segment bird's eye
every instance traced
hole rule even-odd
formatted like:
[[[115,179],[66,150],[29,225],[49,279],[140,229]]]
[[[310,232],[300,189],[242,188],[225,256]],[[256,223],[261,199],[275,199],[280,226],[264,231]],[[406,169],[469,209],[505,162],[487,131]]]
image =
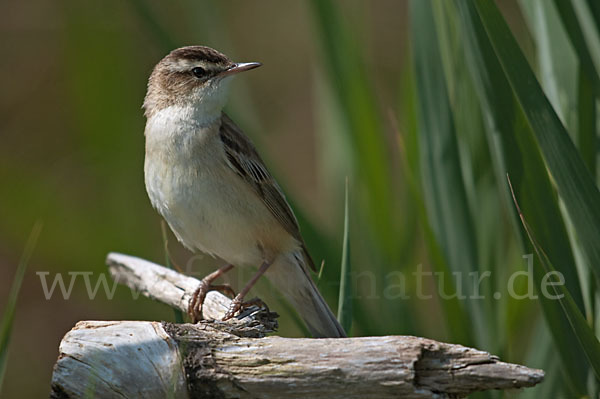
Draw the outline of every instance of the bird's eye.
[[[205,69],[201,67],[194,67],[192,70],[192,72],[196,78],[203,78],[205,77],[207,73]]]

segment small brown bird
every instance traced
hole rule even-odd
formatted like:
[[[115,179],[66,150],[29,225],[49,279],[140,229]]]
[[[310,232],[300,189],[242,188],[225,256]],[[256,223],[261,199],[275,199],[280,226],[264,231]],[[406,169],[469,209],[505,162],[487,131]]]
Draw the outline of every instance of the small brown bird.
[[[278,184],[270,174],[250,140],[222,110],[226,102],[230,80],[235,74],[259,67],[259,63],[235,63],[216,50],[202,46],[191,46],[174,50],[158,63],[151,74],[144,104],[146,123],[145,181],[148,194],[153,205],[165,219],[179,240],[191,251],[198,250],[225,260],[228,264],[203,279],[190,304],[189,312],[194,320],[201,319],[201,307],[207,292],[212,289],[229,289],[225,286],[211,285],[214,280],[235,266],[260,266],[257,273],[235,297],[224,319],[230,318],[244,305],[243,298],[263,273],[290,300],[315,337],[344,337],[345,333],[311,279],[308,268],[314,266],[299,230],[298,223]]]

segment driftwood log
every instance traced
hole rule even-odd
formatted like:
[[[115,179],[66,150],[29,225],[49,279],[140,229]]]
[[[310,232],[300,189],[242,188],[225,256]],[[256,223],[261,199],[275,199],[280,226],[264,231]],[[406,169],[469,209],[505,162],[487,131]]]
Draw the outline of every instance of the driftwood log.
[[[345,398],[460,398],[476,391],[492,389],[513,389],[532,386],[542,381],[543,371],[503,362],[488,353],[474,349],[411,336],[394,336],[333,339],[307,339],[264,336],[276,327],[275,315],[263,309],[255,308],[238,318],[225,322],[207,320],[195,325],[137,321],[82,321],[66,334],[60,345],[60,355],[53,372],[51,398],[78,398],[82,397],[113,398]],[[182,310],[186,309],[188,299],[198,284],[197,280],[143,260],[125,255],[110,254],[107,260],[112,277],[150,297]],[[204,316],[218,319],[227,309],[229,298],[212,291],[206,298]]]

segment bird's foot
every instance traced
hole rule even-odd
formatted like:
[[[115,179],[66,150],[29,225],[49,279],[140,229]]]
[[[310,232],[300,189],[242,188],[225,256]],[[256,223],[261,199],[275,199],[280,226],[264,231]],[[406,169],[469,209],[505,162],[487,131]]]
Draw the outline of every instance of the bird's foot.
[[[259,308],[266,309],[267,312],[271,312],[265,302],[260,299],[261,298],[256,297],[247,301],[243,301],[243,297],[237,295],[232,301],[226,314],[221,320],[224,321],[231,319],[237,312],[252,306],[258,306]]]
[[[233,299],[236,295],[234,291],[229,284],[212,285],[212,282],[219,277],[233,268],[233,265],[226,265],[213,272],[202,279],[198,287],[193,294],[188,305],[188,313],[194,324],[203,319],[202,314],[202,309],[207,293],[212,290],[216,290],[231,296]]]
[[[237,297],[233,288],[229,284],[211,285],[209,280],[205,277],[200,283],[190,299],[188,307],[188,314],[192,320],[192,323],[196,323],[203,319],[202,313],[202,309],[207,293],[214,290],[218,291],[233,298]]]

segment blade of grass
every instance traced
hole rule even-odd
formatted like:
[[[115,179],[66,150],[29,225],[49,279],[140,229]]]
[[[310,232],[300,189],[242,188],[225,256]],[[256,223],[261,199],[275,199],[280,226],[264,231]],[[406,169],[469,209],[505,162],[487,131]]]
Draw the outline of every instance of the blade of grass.
[[[579,309],[584,309],[583,301],[573,255],[564,223],[558,206],[558,202],[532,132],[516,101],[473,4],[467,0],[454,0],[462,20],[463,34],[466,46],[466,57],[486,116],[487,132],[498,175],[509,173],[519,196],[541,242],[560,266],[568,288],[575,296]],[[542,297],[540,303],[553,338],[571,383],[571,391],[578,395],[586,392],[586,377],[580,370],[585,359],[583,353],[572,348],[570,342],[576,339],[566,326],[567,322],[551,301],[547,301]],[[520,226],[518,215],[514,210],[510,192],[506,186],[504,199],[515,217],[515,230],[525,253],[531,252],[526,235]],[[538,287],[541,282],[544,274],[534,267],[534,279]]]
[[[596,99],[597,97],[592,89],[588,76],[580,70],[579,76],[577,101],[578,105],[577,109],[578,115],[577,146],[586,165],[593,178],[596,179],[596,167],[598,147],[598,141],[596,119]]]
[[[512,245],[512,237],[507,233],[511,224],[503,223],[507,214],[502,206],[502,196],[498,196],[498,177],[485,133],[484,118],[481,101],[478,97],[471,71],[467,67],[464,55],[464,40],[461,36],[461,23],[452,2],[432,1],[432,6],[438,41],[441,54],[457,138],[464,181],[475,231],[478,256],[478,271],[483,272],[490,272],[490,276],[481,282],[480,289],[482,296],[478,301],[482,306],[485,319],[481,322],[487,327],[479,329],[480,342],[489,350],[501,354],[504,349],[505,334],[508,330],[502,322],[505,311],[505,302],[494,299],[495,288],[501,286],[509,272],[506,265],[513,264],[514,256],[513,252],[505,250]],[[500,182],[505,178],[500,173]],[[519,301],[519,305],[525,305],[524,301]]]
[[[510,174],[518,193],[524,198],[524,205],[542,243],[560,263],[561,271],[566,277],[568,287],[582,310],[583,301],[574,259],[567,233],[553,188],[531,130],[525,122],[509,84],[496,57],[474,8],[463,0],[455,1],[462,21],[463,36],[467,51],[465,55],[485,116],[486,132],[498,181],[502,182],[506,173]],[[511,198],[507,187],[501,184],[505,204],[515,218],[514,225],[522,244],[527,243],[518,222],[518,217],[511,206]],[[527,188],[522,193],[520,188]]]
[[[411,30],[417,87],[421,178],[428,217],[437,240],[452,271],[456,272],[462,287],[467,287],[462,294],[470,297],[474,288],[468,281],[469,274],[478,270],[477,242],[464,184],[454,123],[447,92],[430,1],[414,0],[411,3]],[[469,300],[466,304],[475,327],[480,328],[484,326],[480,302]],[[486,335],[479,333],[476,337],[480,339]]]
[[[529,351],[526,359],[523,363],[529,367],[538,368],[543,368],[545,373],[544,383],[523,391],[517,398],[521,399],[556,398],[565,396],[561,391],[565,385],[564,380],[565,376],[561,371],[561,362],[557,353],[553,347],[552,337],[549,332],[547,327],[544,323],[540,323],[536,327],[534,334],[536,338],[531,344],[533,350]]]
[[[376,244],[380,245],[387,257],[393,259],[397,252],[396,232],[393,220],[390,216],[394,214],[394,201],[389,183],[391,179],[388,153],[379,116],[376,107],[376,102],[369,84],[368,76],[364,63],[364,57],[353,35],[354,31],[348,27],[332,0],[313,0],[311,3],[319,40],[323,47],[322,53],[326,62],[325,66],[333,86],[345,125],[355,161],[357,174],[365,188],[365,194],[368,199],[368,214],[373,234],[377,237]]]
[[[325,264],[325,262],[326,261],[322,260],[316,279],[316,283],[318,287],[320,282],[322,277]]]
[[[365,272],[372,274],[374,279],[385,279],[389,271],[404,267],[407,253],[413,250],[405,244],[413,239],[403,224],[397,223],[401,216],[399,194],[395,188],[391,171],[391,154],[377,105],[377,100],[371,87],[372,81],[366,64],[367,56],[361,43],[359,24],[350,25],[346,14],[338,2],[331,0],[312,0],[310,4],[316,33],[315,40],[320,43],[324,68],[333,94],[335,119],[341,127],[340,136],[351,152],[348,158],[352,170],[342,174],[353,176],[355,198],[361,201],[352,220],[357,220],[362,238],[354,252],[370,263],[366,270],[354,268],[357,273]],[[394,328],[406,332],[413,328],[411,309],[408,302],[384,300],[375,305],[384,311],[377,313],[371,312],[374,299],[354,303],[354,324],[362,333],[369,334],[389,333]],[[401,315],[392,324],[389,319],[374,323],[374,319],[390,313]],[[326,277],[330,268],[325,268]]]
[[[416,156],[418,144],[416,138],[416,121],[412,121],[413,128],[410,129],[410,134],[405,138],[398,129],[398,125],[394,116],[390,113],[391,124],[395,129],[401,156],[404,174],[409,192],[413,196],[419,218],[422,222],[421,226],[428,251],[428,257],[435,273],[441,273],[447,276],[452,274],[439,246],[430,225],[422,196],[421,180],[419,170],[419,164]],[[454,296],[447,299],[438,298],[443,309],[442,315],[451,341],[465,345],[474,345],[474,340],[472,330],[464,327],[472,324],[469,314],[465,310],[458,297]],[[413,78],[406,82],[408,88],[406,96],[411,98],[405,100],[406,105],[416,104]],[[443,278],[444,292],[457,292],[456,286],[452,278]],[[416,114],[412,112],[410,116]]]
[[[438,46],[430,1],[412,0],[411,5],[411,20],[413,47],[417,86],[419,131],[421,159],[421,171],[427,211],[434,231],[451,267],[457,271],[469,272],[477,270],[477,247],[460,165],[459,154],[452,113],[450,107]]]
[[[578,60],[577,55],[564,28],[558,11],[552,1],[539,1],[519,0],[520,6],[534,37],[537,56],[537,66],[539,70],[539,78],[547,96],[561,119],[572,134],[575,130],[576,113],[573,111],[577,109],[576,98]]]
[[[597,381],[600,381],[600,343],[575,303],[569,292],[561,281],[556,279],[552,280],[548,279],[552,292],[569,324],[577,340],[570,345],[578,343],[585,354],[588,361],[596,377]],[[540,261],[546,276],[551,275],[556,275],[557,272],[544,250],[537,241],[520,208],[511,185],[511,193],[520,218],[523,225]],[[510,179],[508,179],[509,184],[510,186]]]
[[[42,224],[39,220],[34,225],[27,241],[21,258],[18,265],[5,308],[0,325],[0,389],[2,386],[6,369],[8,357],[8,352],[13,324],[17,299],[28,264],[36,244],[42,228]]]
[[[597,98],[586,74],[580,68],[578,79],[577,108],[577,128],[576,143],[583,160],[592,176],[596,181],[597,177],[597,164],[598,144],[596,112],[596,100]],[[593,321],[595,317],[594,306],[596,291],[596,282],[592,269],[587,263],[585,258],[582,254],[582,249],[580,243],[576,240],[571,239],[576,258],[578,259],[579,271],[582,288],[586,294],[587,303],[586,312],[588,320]],[[570,236],[577,237],[576,233]],[[574,229],[571,223],[571,229]]]
[[[338,311],[337,318],[344,329],[349,335],[352,324],[352,296],[353,298],[351,279],[350,246],[349,237],[349,207],[348,178],[346,178],[345,193],[344,224],[343,242],[340,279],[340,287],[338,305]]]
[[[600,75],[600,26],[594,13],[598,10],[598,6],[591,6],[589,0],[572,0],[573,7],[582,30],[587,48],[593,61],[597,75]]]
[[[592,177],[565,129],[542,90],[518,45],[495,3],[483,0],[472,0],[480,17],[489,39],[508,80],[534,133],[549,170],[556,184],[558,191],[573,222],[587,259],[594,271],[596,278],[600,278],[600,215],[600,193]]]
[[[597,27],[600,27],[600,2],[599,2],[595,0],[587,0],[587,4],[590,11],[594,19],[595,23]]]
[[[595,177],[595,109],[594,88],[582,68],[567,32],[563,27],[560,14],[552,1],[535,1],[521,0],[520,5],[526,16],[535,37],[540,82],[547,96],[578,148],[591,174]],[[579,283],[588,320],[593,320],[593,294],[594,278],[577,238],[576,232],[569,220],[568,213],[563,206],[562,212],[579,277]],[[555,247],[544,243],[543,237],[538,233],[538,239],[543,247],[549,251]],[[535,226],[530,213],[522,201],[523,210],[528,213],[530,225]],[[579,303],[577,294],[571,285],[567,285],[575,300]],[[563,262],[556,262],[557,267],[563,269]]]
[[[579,59],[581,67],[585,74],[597,93],[600,93],[600,78],[592,57],[588,48],[584,34],[581,27],[581,24],[577,17],[576,12],[571,1],[557,0],[553,1],[559,13],[562,22]]]

